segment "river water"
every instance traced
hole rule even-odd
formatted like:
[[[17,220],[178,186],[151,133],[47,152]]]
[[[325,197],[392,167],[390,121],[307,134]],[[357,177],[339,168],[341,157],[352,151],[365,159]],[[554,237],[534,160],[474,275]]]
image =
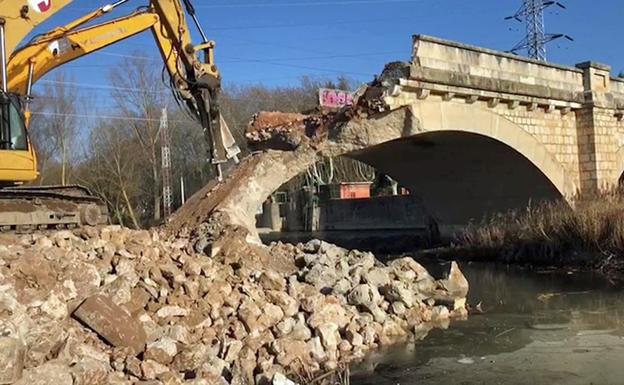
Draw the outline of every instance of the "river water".
[[[466,321],[453,322],[447,330],[434,329],[422,340],[396,346],[374,353],[363,362],[352,368],[351,383],[356,385],[437,384],[624,384],[624,292],[599,276],[584,273],[538,272],[487,264],[474,264],[462,263],[460,267],[470,282],[469,304],[481,304],[482,314],[471,314]],[[448,269],[448,265],[428,262],[427,266],[436,277]]]

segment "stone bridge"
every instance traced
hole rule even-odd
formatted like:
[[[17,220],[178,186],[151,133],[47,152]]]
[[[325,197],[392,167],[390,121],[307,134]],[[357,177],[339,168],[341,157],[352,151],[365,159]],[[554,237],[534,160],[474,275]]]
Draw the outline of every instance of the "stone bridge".
[[[611,78],[609,66],[592,62],[580,63],[574,67],[562,66],[422,35],[414,36],[412,60],[407,67],[396,66],[398,73],[393,73],[390,65],[380,79],[387,88],[383,96],[389,111],[363,121],[355,119],[335,131],[331,141],[339,153],[346,153],[387,173],[412,190],[421,200],[426,209],[442,224],[463,224],[472,219],[479,219],[488,213],[523,207],[532,202],[588,195],[616,186],[624,170],[624,79]]]
[[[537,61],[510,54],[419,35],[413,38],[413,53],[411,63],[390,63],[380,76],[359,95],[355,114],[331,124],[322,140],[309,135],[309,126],[300,130],[302,139],[293,136],[293,123],[268,128],[272,133],[256,136],[260,142],[286,137],[287,147],[299,142],[289,150],[269,150],[253,157],[237,170],[233,186],[226,183],[221,189],[229,193],[210,206],[211,210],[225,212],[238,224],[253,229],[255,209],[279,186],[307,168],[320,155],[345,155],[360,160],[390,175],[407,187],[422,204],[424,211],[444,229],[452,229],[492,213],[525,207],[532,202],[590,196],[617,186],[624,169],[624,80],[611,77],[610,67],[593,62],[585,62],[572,67]],[[362,110],[361,105],[372,101],[376,108]],[[199,218],[191,204],[186,210]]]

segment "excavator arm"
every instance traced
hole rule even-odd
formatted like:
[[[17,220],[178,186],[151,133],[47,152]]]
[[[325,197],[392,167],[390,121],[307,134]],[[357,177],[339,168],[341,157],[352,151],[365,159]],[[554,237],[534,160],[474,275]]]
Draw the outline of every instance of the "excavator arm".
[[[218,179],[222,179],[221,165],[231,159],[237,162],[240,151],[230,131],[220,113],[218,99],[221,89],[221,76],[214,62],[214,41],[208,41],[196,16],[195,10],[190,0],[183,0],[185,10],[179,0],[151,0],[151,5],[153,9],[160,17],[159,23],[154,26],[152,30],[172,80],[172,87],[200,122],[210,152],[209,157],[217,172]],[[188,25],[186,21],[186,12],[192,18],[202,37],[202,43],[198,45],[193,45]],[[204,57],[199,59],[198,54]]]
[[[12,54],[7,66],[9,76],[8,87],[10,91],[25,96],[27,101],[31,94],[32,85],[46,73],[66,63],[113,44],[146,30],[151,29],[165,65],[171,79],[171,87],[176,95],[189,109],[201,125],[210,150],[209,158],[216,169],[218,177],[221,178],[221,164],[231,159],[237,160],[237,156],[240,151],[219,111],[218,98],[222,79],[214,62],[214,42],[207,41],[202,31],[203,43],[193,46],[189,28],[185,18],[187,11],[201,30],[192,5],[188,0],[185,1],[186,12],[179,0],[152,0],[148,8],[130,15],[89,27],[78,29],[82,25],[97,18],[127,0],[124,0],[97,10],[66,25],[42,35]],[[26,118],[28,121],[29,114],[27,102]]]

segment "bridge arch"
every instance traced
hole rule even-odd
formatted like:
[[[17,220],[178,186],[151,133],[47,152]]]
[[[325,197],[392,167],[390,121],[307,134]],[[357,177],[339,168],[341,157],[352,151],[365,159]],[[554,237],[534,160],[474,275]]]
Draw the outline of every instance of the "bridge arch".
[[[332,138],[334,145],[330,152],[357,152],[390,141],[408,137],[416,137],[424,133],[445,132],[461,132],[483,136],[497,141],[516,151],[527,159],[542,173],[546,176],[563,197],[572,197],[576,192],[576,187],[565,169],[546,148],[543,144],[519,125],[489,109],[460,102],[445,102],[441,100],[418,102],[364,121],[352,121],[344,125]],[[619,152],[618,159],[624,171],[624,145]]]
[[[461,225],[472,219],[480,219],[484,214],[524,207],[529,203],[544,200],[554,200],[573,196],[575,188],[565,169],[539,141],[519,125],[490,109],[476,104],[430,100],[418,102],[382,115],[361,121],[350,121],[337,130],[331,138],[333,150],[369,164],[393,176],[403,184],[413,189],[414,193],[422,198],[424,206],[429,208],[432,216],[449,225]]]

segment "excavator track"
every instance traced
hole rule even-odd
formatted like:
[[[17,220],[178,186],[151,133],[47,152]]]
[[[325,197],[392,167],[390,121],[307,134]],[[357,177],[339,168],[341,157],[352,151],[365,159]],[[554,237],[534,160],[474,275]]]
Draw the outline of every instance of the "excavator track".
[[[6,187],[0,188],[0,232],[28,232],[36,230],[72,228],[84,226],[94,226],[108,223],[108,212],[106,206],[102,200],[92,194],[87,188],[77,185],[70,185],[66,186],[34,186]]]

